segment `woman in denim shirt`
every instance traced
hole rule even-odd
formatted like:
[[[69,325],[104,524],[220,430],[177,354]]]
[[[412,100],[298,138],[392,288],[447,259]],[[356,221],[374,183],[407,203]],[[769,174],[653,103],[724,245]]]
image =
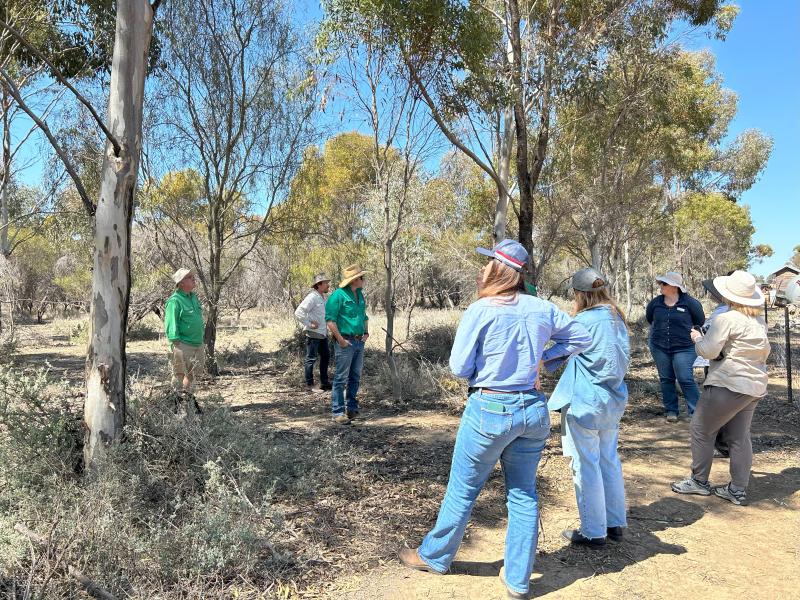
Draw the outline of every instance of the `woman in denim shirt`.
[[[562,536],[572,543],[596,546],[605,545],[607,537],[615,541],[621,540],[626,523],[625,494],[621,464],[617,451],[619,424],[627,403],[628,393],[624,378],[630,361],[630,349],[628,331],[623,314],[608,293],[605,278],[593,268],[579,270],[572,278],[572,286],[575,292],[575,320],[585,327],[592,336],[591,346],[570,359],[548,403],[550,410],[562,410],[562,423],[565,429],[563,440],[564,455],[572,457],[573,478],[581,524],[580,529],[562,531]],[[562,360],[544,363],[547,370],[554,370]]]
[[[492,251],[481,249],[477,251],[493,258],[482,270],[479,282],[479,299],[468,308],[458,327],[450,359],[450,368],[455,375],[469,379],[470,393],[457,433],[447,490],[435,525],[417,549],[402,548],[398,556],[407,567],[443,574],[449,569],[463,537],[470,514],[479,493],[497,462],[501,461],[507,492],[508,522],[503,579],[509,598],[527,598],[538,538],[538,499],[536,489],[536,474],[539,460],[549,434],[550,423],[544,395],[536,389],[539,362],[567,357],[588,347],[591,339],[586,329],[550,303],[536,297],[520,293],[523,269],[529,256],[520,244],[511,240],[504,240]],[[545,345],[552,340],[554,344],[545,351]]]
[[[689,416],[693,415],[700,393],[694,378],[693,363],[697,357],[690,333],[694,325],[700,327],[704,324],[705,318],[702,306],[699,301],[689,295],[683,284],[681,275],[675,272],[668,272],[664,275],[656,278],[662,292],[647,305],[646,318],[650,326],[649,346],[658,371],[662,394],[662,401],[668,422],[677,422],[679,411],[676,381],[679,383],[685,399]]]

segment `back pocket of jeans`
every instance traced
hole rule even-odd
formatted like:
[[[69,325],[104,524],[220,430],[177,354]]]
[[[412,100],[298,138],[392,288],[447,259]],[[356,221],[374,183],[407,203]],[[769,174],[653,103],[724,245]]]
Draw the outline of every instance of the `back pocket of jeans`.
[[[500,436],[510,431],[512,424],[512,413],[491,411],[481,407],[480,427],[483,434],[491,437]]]

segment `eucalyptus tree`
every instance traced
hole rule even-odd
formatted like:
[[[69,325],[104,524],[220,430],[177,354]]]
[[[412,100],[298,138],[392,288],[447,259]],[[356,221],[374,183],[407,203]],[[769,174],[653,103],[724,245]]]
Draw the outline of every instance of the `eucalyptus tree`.
[[[17,30],[6,18],[0,25],[19,44],[20,52],[31,60],[44,64],[49,74],[70,91],[86,108],[106,140],[101,177],[99,198],[97,204],[90,198],[72,161],[57,140],[47,122],[47,116],[39,113],[29,104],[8,64],[0,66],[0,76],[10,95],[52,145],[69,174],[86,210],[95,220],[90,329],[86,371],[86,397],[84,405],[84,423],[86,431],[84,449],[87,466],[92,466],[103,456],[106,446],[120,437],[125,422],[126,400],[125,394],[126,374],[125,336],[130,292],[130,233],[141,148],[141,128],[145,78],[155,10],[161,1],[131,0],[117,2],[111,59],[107,121],[102,120],[95,108],[75,87],[56,61],[48,58],[48,52],[37,46],[35,37]],[[72,2],[57,5],[68,8],[76,17],[83,18],[104,3]],[[51,22],[62,31],[65,39],[80,33],[74,26],[59,19],[57,14],[50,12]]]
[[[213,0],[197,3],[186,0],[168,4],[165,18],[163,56],[166,68],[160,72],[154,103],[160,117],[155,128],[160,139],[154,151],[165,169],[188,168],[198,173],[202,193],[199,201],[202,235],[198,236],[195,221],[164,206],[156,217],[144,220],[146,225],[172,232],[159,237],[163,242],[178,246],[196,271],[207,306],[207,320],[204,337],[209,371],[216,374],[215,350],[220,299],[225,285],[270,228],[270,209],[287,196],[289,184],[309,140],[311,117],[314,108],[316,83],[301,33],[295,29],[287,6],[268,0]],[[176,253],[164,252],[167,259]]]
[[[628,0],[604,0],[588,3],[581,0],[550,0],[525,3],[514,0],[464,3],[457,0],[330,0],[326,6],[330,21],[343,22],[357,14],[367,18],[396,51],[396,56],[406,67],[424,102],[445,137],[479,166],[496,185],[499,195],[493,236],[499,237],[505,221],[504,202],[513,192],[517,197],[518,238],[531,255],[531,272],[535,280],[544,266],[534,247],[534,193],[546,162],[555,106],[590,80],[597,66],[635,23],[645,20],[664,36],[677,18],[685,18],[697,26],[715,19],[724,27],[730,18],[720,1],[688,2],[681,0],[660,0],[645,3]],[[515,171],[516,190],[508,183],[511,168]],[[509,130],[509,108],[513,118],[513,140]],[[513,147],[514,163],[507,164]]]

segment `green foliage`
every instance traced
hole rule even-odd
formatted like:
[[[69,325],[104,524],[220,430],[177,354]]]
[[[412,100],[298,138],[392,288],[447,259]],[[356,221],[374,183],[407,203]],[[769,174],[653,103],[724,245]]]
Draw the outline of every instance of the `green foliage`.
[[[697,266],[705,265],[707,272],[724,272],[735,269],[746,269],[748,265],[751,237],[755,230],[748,207],[739,205],[722,193],[693,193],[687,197],[675,215],[676,223],[682,242],[690,253],[695,254]]]

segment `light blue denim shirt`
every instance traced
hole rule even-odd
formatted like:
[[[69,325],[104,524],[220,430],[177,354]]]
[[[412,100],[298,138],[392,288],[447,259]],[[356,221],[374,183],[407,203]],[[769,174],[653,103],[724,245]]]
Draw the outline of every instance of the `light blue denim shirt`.
[[[606,305],[601,305],[579,313],[574,319],[590,332],[592,339],[590,346],[570,359],[548,403],[548,409],[557,410],[569,405],[569,412],[581,427],[588,429],[611,429],[617,426],[627,403],[628,393],[624,378],[630,361],[630,348],[628,332],[624,323],[612,308]]]
[[[495,390],[512,392],[532,389],[538,374],[538,361],[562,359],[589,346],[591,339],[587,330],[550,302],[528,295],[518,295],[515,300],[505,301],[494,298],[483,298],[470,305],[459,324],[451,353],[449,364],[454,375],[468,379],[470,387],[489,388]],[[551,339],[556,343],[545,351],[545,346]]]

